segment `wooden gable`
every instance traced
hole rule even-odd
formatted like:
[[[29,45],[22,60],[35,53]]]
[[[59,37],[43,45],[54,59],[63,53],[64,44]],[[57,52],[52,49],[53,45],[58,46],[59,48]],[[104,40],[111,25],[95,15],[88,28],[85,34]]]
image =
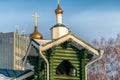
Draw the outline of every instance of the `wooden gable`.
[[[92,59],[92,55],[88,53],[88,50],[84,48],[81,47],[81,50],[76,48],[77,47],[73,46],[73,44],[70,38],[68,41],[67,39],[67,41],[63,43],[58,45],[51,48],[46,51],[45,50],[45,55],[46,55],[49,62],[50,70],[50,80],[81,80],[81,77],[84,77],[85,73],[84,72],[84,67],[81,65],[84,65],[85,66],[87,62],[91,60]]]
[[[50,48],[52,47],[63,43],[70,39],[71,39],[72,43],[72,45],[79,49],[81,49],[81,45],[84,49],[85,48],[91,52],[92,53],[98,56],[99,54],[99,50],[93,47],[89,44],[81,39],[70,33],[68,34],[63,36],[59,38],[53,40],[41,46],[41,51],[45,51]]]

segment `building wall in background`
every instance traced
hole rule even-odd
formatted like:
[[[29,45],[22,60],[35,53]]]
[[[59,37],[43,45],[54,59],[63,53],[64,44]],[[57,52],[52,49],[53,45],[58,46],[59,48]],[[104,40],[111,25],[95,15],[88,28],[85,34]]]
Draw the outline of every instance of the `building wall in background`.
[[[4,68],[9,69],[19,70],[23,69],[22,62],[22,58],[23,58],[25,54],[29,43],[29,39],[25,38],[25,36],[22,36],[16,33],[12,32],[8,33],[1,33],[0,36],[0,56],[1,54],[0,59],[0,68]]]

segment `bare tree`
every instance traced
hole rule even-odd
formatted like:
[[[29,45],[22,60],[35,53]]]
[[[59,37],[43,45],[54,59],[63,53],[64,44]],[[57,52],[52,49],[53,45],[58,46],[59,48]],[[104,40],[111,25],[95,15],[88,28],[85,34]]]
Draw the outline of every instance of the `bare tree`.
[[[111,38],[108,40],[107,41],[104,37],[100,39],[102,40],[99,41],[95,40],[94,39],[93,44],[96,48],[100,48],[104,49],[104,54],[101,60],[100,60],[93,64],[89,66],[87,67],[89,67],[88,70],[88,80],[120,80],[120,35],[119,33],[116,39]]]

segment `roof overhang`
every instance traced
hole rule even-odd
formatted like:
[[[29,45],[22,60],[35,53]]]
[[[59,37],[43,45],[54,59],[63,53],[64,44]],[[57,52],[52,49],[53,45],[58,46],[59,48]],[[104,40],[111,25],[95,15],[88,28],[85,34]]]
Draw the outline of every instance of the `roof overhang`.
[[[59,38],[53,40],[41,46],[41,51],[43,51],[47,50],[52,47],[56,45],[58,45],[65,42],[66,41],[70,39],[72,40],[72,43],[76,43],[72,46],[77,45],[75,47],[79,49],[80,45],[81,46],[87,49],[94,54],[98,56],[99,54],[99,50],[95,48],[86,42],[80,39],[74,35],[70,33],[68,34],[63,36]]]

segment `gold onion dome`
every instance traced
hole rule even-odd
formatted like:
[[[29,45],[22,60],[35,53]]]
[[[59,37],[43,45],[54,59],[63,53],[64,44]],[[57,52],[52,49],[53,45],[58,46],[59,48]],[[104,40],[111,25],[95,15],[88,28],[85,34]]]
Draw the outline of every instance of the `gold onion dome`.
[[[56,14],[62,14],[63,12],[63,11],[60,7],[60,5],[58,5],[58,7],[55,11]]]
[[[34,31],[32,34],[30,34],[29,38],[30,36],[30,40],[33,39],[43,39],[43,38],[42,34],[38,32],[38,27],[36,25]]]

